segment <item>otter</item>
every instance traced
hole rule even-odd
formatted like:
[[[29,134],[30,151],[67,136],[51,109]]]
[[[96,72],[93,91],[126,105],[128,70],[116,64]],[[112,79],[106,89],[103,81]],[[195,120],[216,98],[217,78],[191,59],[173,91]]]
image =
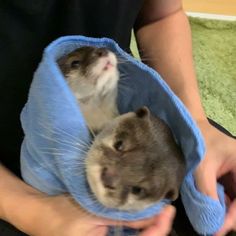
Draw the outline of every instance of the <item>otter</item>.
[[[92,133],[98,133],[104,126],[108,122],[119,115],[116,103],[119,74],[117,64],[118,61],[116,56],[113,52],[106,48],[101,48],[89,46],[83,46],[60,58],[57,62],[70,88],[77,99],[88,126]]]
[[[106,48],[101,48],[86,46],[77,49],[58,60],[58,64],[69,86],[77,99],[88,126],[92,133],[96,134],[93,143],[88,151],[85,163],[87,179],[90,187],[97,200],[106,207],[132,211],[141,210],[159,201],[164,198],[174,200],[178,197],[179,189],[185,173],[185,161],[182,153],[175,141],[171,131],[164,121],[157,117],[153,116],[147,107],[143,107],[135,112],[130,112],[120,116],[116,104],[119,75],[117,64],[117,58],[115,54]]]
[[[147,107],[143,107],[134,112],[130,112],[119,116],[108,123],[96,137],[87,154],[85,161],[87,179],[90,187],[97,200],[106,207],[129,211],[137,211],[148,207],[164,198],[174,200],[178,197],[179,189],[185,174],[185,170],[186,166],[184,157],[178,145],[177,145],[170,129],[164,121],[157,117],[153,116]]]

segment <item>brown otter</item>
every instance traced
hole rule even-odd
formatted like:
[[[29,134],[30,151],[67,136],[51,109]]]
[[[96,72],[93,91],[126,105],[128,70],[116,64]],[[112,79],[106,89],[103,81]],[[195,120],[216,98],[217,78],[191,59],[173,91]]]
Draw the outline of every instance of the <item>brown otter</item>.
[[[165,198],[173,200],[177,198],[179,191],[185,172],[185,159],[180,149],[176,143],[169,127],[160,119],[152,115],[148,108],[144,107],[134,112],[130,112],[123,115],[119,116],[107,124],[104,128],[96,137],[93,144],[88,152],[86,160],[86,168],[87,178],[91,189],[98,200],[106,207],[124,210],[141,210]]]
[[[88,126],[91,131],[96,133],[109,121],[118,115],[117,104],[116,106],[117,90],[117,85],[119,78],[119,74],[117,66],[117,58],[115,54],[106,48],[100,48],[88,46],[84,46],[73,51],[67,55],[61,58],[57,62],[71,89],[78,101],[82,112],[86,120]]]
[[[140,210],[164,198],[174,200],[178,197],[179,188],[185,173],[185,162],[182,153],[177,145],[169,128],[161,119],[154,117],[146,107],[139,109],[136,113],[132,112],[119,116],[116,105],[117,89],[117,84],[119,77],[117,65],[117,59],[114,53],[105,48],[87,47],[81,47],[57,61],[71,89],[77,98],[83,113],[90,129],[94,132],[101,131],[95,138],[93,144],[88,153],[86,161],[86,171],[89,184],[96,197],[104,206],[114,208],[126,210]]]

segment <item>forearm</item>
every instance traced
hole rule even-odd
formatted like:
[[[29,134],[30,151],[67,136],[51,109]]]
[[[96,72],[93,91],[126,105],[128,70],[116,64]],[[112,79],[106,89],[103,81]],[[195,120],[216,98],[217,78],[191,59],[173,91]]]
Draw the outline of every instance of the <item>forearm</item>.
[[[35,218],[42,210],[41,206],[40,201],[36,201],[38,197],[44,195],[27,185],[19,179],[12,174],[0,164],[0,218],[5,220],[12,224],[22,231],[27,233],[34,232],[33,227],[35,227],[34,223],[36,219]],[[37,216],[37,223],[38,219]]]
[[[178,11],[150,24],[141,27],[136,33],[137,40],[141,55],[150,66],[157,70],[175,93],[179,97],[189,110],[192,115],[196,120],[205,119],[205,114],[201,104],[195,72],[193,64],[191,34],[190,27],[186,16],[182,9]]]

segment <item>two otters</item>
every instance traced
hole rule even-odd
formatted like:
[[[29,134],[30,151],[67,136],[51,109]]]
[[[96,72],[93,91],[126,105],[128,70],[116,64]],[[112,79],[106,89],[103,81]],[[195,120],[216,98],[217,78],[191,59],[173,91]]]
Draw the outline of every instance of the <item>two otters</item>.
[[[105,206],[111,208],[115,208],[121,210],[134,211],[141,210],[159,201],[164,198],[174,200],[178,197],[179,189],[185,174],[185,161],[183,155],[175,141],[173,136],[168,126],[160,119],[152,115],[147,107],[143,107],[134,112],[130,112],[123,115],[119,115],[116,103],[119,75],[116,55],[108,49],[87,46],[79,48],[58,60],[58,64],[70,87],[77,99],[88,126],[91,131],[97,134],[92,145],[88,151],[85,164],[88,183],[97,200]]]

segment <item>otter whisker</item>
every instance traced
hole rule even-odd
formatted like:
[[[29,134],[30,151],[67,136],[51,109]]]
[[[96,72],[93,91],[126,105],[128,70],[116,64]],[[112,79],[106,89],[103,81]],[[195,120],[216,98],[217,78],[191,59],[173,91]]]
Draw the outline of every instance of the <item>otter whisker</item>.
[[[117,59],[118,63],[123,62],[129,62],[127,59],[121,56],[117,56]]]
[[[120,78],[120,83],[124,82],[125,81],[130,80],[130,76],[128,74],[126,75],[121,75]]]
[[[123,226],[121,225],[119,225],[115,227],[117,235],[118,236],[123,236]],[[122,222],[121,212],[118,208],[117,210],[118,212],[117,216],[118,214],[118,221],[117,219],[118,225],[121,220]]]
[[[132,91],[132,89],[128,86],[125,84],[121,84],[123,83],[119,84],[118,88],[120,92],[120,88],[122,92],[122,90]]]
[[[44,147],[39,149],[43,150],[48,151],[46,150],[54,152],[55,151],[61,151],[67,153],[69,153],[67,152],[74,154],[78,154],[73,151],[69,149],[59,148],[52,148],[54,147],[50,148]],[[76,148],[76,150],[79,150],[77,151],[84,153],[82,154],[87,154],[87,151],[86,151],[82,149]]]
[[[39,125],[43,128],[47,130],[51,133],[51,132],[54,133],[59,134],[63,134],[68,137],[72,138],[72,140],[76,141],[77,139],[77,137],[58,127],[54,126],[52,127],[48,125],[41,121],[39,121]]]
[[[46,125],[41,123],[40,125],[42,125],[40,126],[47,130],[52,134],[57,134],[61,135],[62,134],[72,139],[72,141],[76,142],[80,142],[81,144],[85,144],[84,145],[89,147],[89,143],[87,143],[87,142],[80,139],[80,140],[74,136],[63,130],[58,128],[53,128],[55,129],[45,126]]]
[[[96,135],[92,128],[88,126],[88,128],[93,138],[93,140],[96,136]]]
[[[54,139],[51,137],[47,136],[43,134],[37,133],[38,135],[46,139],[55,143],[57,143],[66,147],[73,148],[77,150],[79,146],[77,147],[71,143],[64,140],[63,141],[61,140]],[[82,148],[87,148],[86,146],[82,146]],[[78,145],[78,144],[79,143],[75,144]]]

